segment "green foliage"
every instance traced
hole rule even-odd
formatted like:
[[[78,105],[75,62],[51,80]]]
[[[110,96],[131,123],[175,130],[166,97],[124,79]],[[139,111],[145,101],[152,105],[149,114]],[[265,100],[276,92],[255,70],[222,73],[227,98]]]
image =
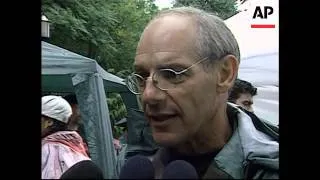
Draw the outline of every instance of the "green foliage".
[[[109,61],[108,67],[114,68],[116,72],[123,71],[132,71],[132,66],[135,55],[135,50],[141,34],[144,28],[153,15],[158,11],[157,7],[154,5],[152,0],[130,0],[126,1],[122,0],[113,5],[118,6],[112,9],[117,9],[116,14],[118,21],[117,25],[114,29],[114,35],[117,46],[118,51],[114,57],[114,61]]]
[[[124,78],[132,72],[132,66],[135,54],[135,50],[141,34],[144,28],[153,15],[158,12],[158,8],[154,5],[153,0],[65,0],[42,0],[42,12],[47,16],[51,23],[51,37],[48,42],[82,55],[96,60],[103,68],[120,77]],[[126,116],[126,109],[119,94],[109,94],[107,101],[110,113],[110,117],[113,122]]]
[[[105,69],[113,68],[117,72],[124,70],[132,71],[132,65],[135,53],[135,49],[140,36],[145,26],[150,19],[159,9],[154,5],[153,0],[118,0],[120,1],[111,0],[43,0],[42,7],[42,11],[52,23],[51,37],[48,42],[93,59],[94,59]]]
[[[124,127],[114,126],[114,128],[113,137],[118,139],[124,132],[125,127],[124,129]]]
[[[236,2],[236,0],[176,0],[173,6],[173,7],[188,6],[196,7],[200,9],[206,10],[206,11],[214,13],[223,19],[226,19],[232,16],[237,13]]]
[[[127,116],[126,108],[125,107],[121,97],[120,94],[116,93],[109,93],[107,96],[107,103],[109,108],[110,118],[113,123],[114,123]]]
[[[110,118],[113,129],[113,135],[116,139],[117,138],[123,133],[124,129],[124,127],[120,127],[115,125],[116,122],[127,116],[127,112],[121,97],[120,94],[116,93],[111,93],[107,94],[107,102],[109,109]]]
[[[106,51],[114,54],[117,51],[114,40],[111,33],[113,26],[117,23],[117,19],[114,15],[113,11],[107,5],[107,1],[97,0],[88,1],[86,0],[70,0],[66,1],[60,0],[43,0],[42,10],[52,23],[53,28],[51,34],[50,42],[90,58],[96,59],[101,51]]]

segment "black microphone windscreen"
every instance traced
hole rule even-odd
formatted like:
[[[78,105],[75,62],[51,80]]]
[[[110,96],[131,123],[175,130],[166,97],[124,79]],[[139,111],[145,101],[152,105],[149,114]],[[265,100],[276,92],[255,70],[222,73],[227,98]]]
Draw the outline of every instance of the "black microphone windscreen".
[[[90,160],[85,160],[77,163],[72,166],[66,171],[64,172],[60,178],[61,179],[104,179],[103,176],[103,174],[100,168],[94,163]]]
[[[139,155],[137,155],[128,159],[121,169],[119,177],[119,179],[154,179],[154,175],[155,173],[154,168],[152,163],[147,157]]]
[[[185,161],[181,160],[177,160],[168,164],[165,168],[163,172],[162,179],[197,179],[199,178],[197,173],[194,167],[189,163]]]

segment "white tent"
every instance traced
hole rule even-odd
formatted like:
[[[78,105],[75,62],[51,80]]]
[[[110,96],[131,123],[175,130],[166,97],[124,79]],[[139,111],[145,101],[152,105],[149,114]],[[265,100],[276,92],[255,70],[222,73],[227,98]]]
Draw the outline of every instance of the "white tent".
[[[258,95],[254,97],[254,110],[257,115],[271,123],[278,124],[279,94],[279,65],[278,67],[279,59],[279,35],[278,12],[278,1],[264,0],[249,0],[241,6],[242,11],[235,15],[225,21],[226,24],[234,34],[239,44],[241,56],[240,68],[238,76],[239,78],[250,82],[258,88]],[[256,6],[265,6],[267,5],[273,7],[274,11],[271,17],[267,19],[254,20],[253,17],[254,10]],[[274,24],[276,28],[251,28],[251,24]]]

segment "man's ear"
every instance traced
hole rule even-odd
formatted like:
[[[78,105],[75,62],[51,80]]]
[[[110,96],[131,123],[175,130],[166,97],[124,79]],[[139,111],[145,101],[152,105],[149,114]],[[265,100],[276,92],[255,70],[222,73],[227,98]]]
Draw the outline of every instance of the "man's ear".
[[[47,119],[43,122],[44,124],[44,128],[47,128],[53,125],[53,120],[51,119]]]
[[[239,60],[233,55],[228,55],[221,59],[219,63],[217,75],[218,75],[217,82],[217,92],[222,93],[224,93],[228,91],[233,85],[233,83],[237,76],[239,65]]]

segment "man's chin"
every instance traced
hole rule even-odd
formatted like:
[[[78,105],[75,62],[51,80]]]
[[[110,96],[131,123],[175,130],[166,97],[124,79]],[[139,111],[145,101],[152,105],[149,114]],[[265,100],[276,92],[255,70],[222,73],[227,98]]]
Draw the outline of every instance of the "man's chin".
[[[181,143],[181,138],[179,138],[176,134],[170,133],[159,133],[155,132],[157,133],[153,133],[153,138],[155,142],[161,146],[168,147],[172,147],[176,146],[176,145]]]

